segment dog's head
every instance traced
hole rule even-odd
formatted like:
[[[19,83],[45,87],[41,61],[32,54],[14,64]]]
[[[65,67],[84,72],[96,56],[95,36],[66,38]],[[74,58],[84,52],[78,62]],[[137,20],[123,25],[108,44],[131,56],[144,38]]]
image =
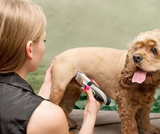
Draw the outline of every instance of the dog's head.
[[[131,86],[131,85],[136,86],[137,86],[142,83],[156,85],[158,80],[160,79],[160,36],[160,30],[156,29],[156,30],[144,32],[145,33],[141,33],[132,41],[134,42],[129,43],[129,48],[127,56],[126,61],[125,67],[122,72],[122,79],[121,83],[124,82],[124,85]]]

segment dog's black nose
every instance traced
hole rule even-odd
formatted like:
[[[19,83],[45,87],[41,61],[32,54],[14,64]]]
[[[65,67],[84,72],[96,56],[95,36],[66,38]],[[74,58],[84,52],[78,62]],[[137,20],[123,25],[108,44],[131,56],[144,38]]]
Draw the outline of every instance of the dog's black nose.
[[[133,61],[136,63],[138,63],[142,61],[143,59],[142,55],[140,54],[136,54],[134,55],[133,56]]]

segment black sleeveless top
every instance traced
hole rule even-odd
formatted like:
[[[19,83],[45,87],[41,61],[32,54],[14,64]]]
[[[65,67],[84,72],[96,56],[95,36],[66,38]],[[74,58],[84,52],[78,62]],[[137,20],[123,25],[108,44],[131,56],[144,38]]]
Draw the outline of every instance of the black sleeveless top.
[[[37,107],[44,99],[41,97],[36,95],[33,91],[29,84],[23,79],[18,75],[15,73],[8,73],[6,74],[0,74],[0,134],[26,134],[26,130],[28,123],[29,120],[32,114]]]

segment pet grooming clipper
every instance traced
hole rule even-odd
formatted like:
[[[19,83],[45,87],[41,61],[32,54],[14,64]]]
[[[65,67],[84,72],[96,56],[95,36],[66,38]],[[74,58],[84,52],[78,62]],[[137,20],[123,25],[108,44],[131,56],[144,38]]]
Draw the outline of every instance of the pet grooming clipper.
[[[90,86],[90,87],[92,90],[94,96],[96,100],[100,101],[101,102],[106,105],[109,105],[111,102],[110,98],[97,86],[96,86],[94,82],[89,79],[84,72],[80,71],[78,71],[75,77],[75,78],[79,84],[85,88],[86,85]]]

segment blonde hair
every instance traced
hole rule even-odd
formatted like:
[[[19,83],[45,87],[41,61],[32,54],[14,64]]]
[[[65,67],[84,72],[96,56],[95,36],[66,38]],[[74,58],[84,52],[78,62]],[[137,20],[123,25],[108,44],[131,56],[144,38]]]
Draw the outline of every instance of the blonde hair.
[[[45,29],[46,25],[46,19],[44,14],[42,10],[39,6],[35,4],[30,1],[24,0],[0,0],[0,73],[6,73],[13,72],[22,67],[22,66],[26,60],[27,57],[26,52],[26,45],[29,40],[33,41],[35,45],[36,44],[43,33]]]

